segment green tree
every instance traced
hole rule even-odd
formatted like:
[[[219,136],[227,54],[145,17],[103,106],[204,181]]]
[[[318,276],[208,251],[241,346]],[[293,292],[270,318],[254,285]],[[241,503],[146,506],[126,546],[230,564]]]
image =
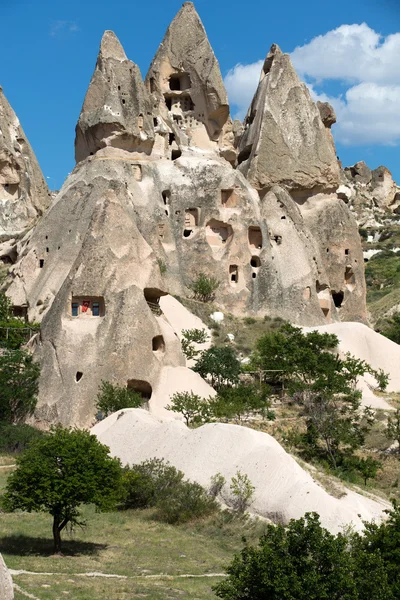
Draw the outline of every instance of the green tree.
[[[101,382],[100,390],[97,396],[96,409],[105,417],[119,410],[126,408],[138,408],[142,406],[144,402],[142,396],[133,390],[122,386],[112,384],[106,381]]]
[[[209,400],[210,416],[216,420],[227,419],[234,419],[240,423],[243,418],[247,418],[251,415],[258,416],[272,420],[274,416],[269,398],[270,392],[269,386],[263,385],[261,388],[257,386],[240,383],[234,386],[221,386],[216,397]]]
[[[314,513],[297,520],[292,520],[287,527],[280,525],[267,525],[266,533],[261,537],[258,548],[246,545],[227,568],[228,577],[213,588],[217,596],[226,600],[330,600],[394,600],[400,596],[393,595],[386,566],[379,552],[371,551],[367,554],[358,550],[353,552],[352,544],[359,544],[362,536],[356,536],[355,541],[340,534],[334,535],[321,527],[318,515]],[[388,551],[390,545],[383,544]],[[395,566],[395,558],[390,561]],[[396,567],[398,573],[398,561]]]
[[[107,510],[113,507],[121,495],[121,466],[120,461],[109,456],[109,449],[98,441],[96,437],[85,431],[65,429],[60,426],[52,429],[49,435],[34,442],[17,460],[17,468],[9,478],[4,499],[4,505],[9,510],[20,509],[29,512],[48,512],[53,518],[54,553],[59,553],[61,549],[61,533],[66,526],[85,525],[80,519],[79,507],[83,504],[93,503],[99,510]]]
[[[208,335],[205,329],[201,329],[193,328],[195,329],[182,330],[182,337],[181,344],[182,350],[184,354],[187,359],[193,359],[197,357],[201,352],[195,348],[194,343],[201,344],[205,343],[208,339]]]
[[[386,436],[389,440],[397,442],[399,455],[400,455],[400,409],[398,408],[395,412],[393,416],[389,416],[388,419],[387,427],[385,432]]]
[[[255,488],[247,475],[242,473],[238,470],[235,475],[231,478],[230,491],[231,496],[230,501],[233,508],[237,513],[242,514],[245,512],[250,505],[254,496]]]
[[[191,391],[192,392],[176,392],[171,398],[171,403],[165,407],[166,409],[183,415],[187,426],[203,420],[207,411],[207,407],[208,405],[207,400],[202,399],[201,397]]]
[[[205,274],[200,272],[196,279],[192,281],[188,287],[192,290],[194,294],[194,298],[202,302],[210,302],[214,299],[216,290],[219,286],[219,281],[215,278],[209,277]]]
[[[40,372],[39,364],[34,362],[32,356],[27,352],[23,350],[17,350],[15,351],[7,351],[0,355],[0,421],[5,421],[9,423],[21,423],[25,418],[33,413],[37,403],[38,383]]]
[[[388,338],[398,344],[400,344],[400,312],[395,312],[392,316],[388,321],[387,325],[382,329],[381,333]],[[398,263],[397,257],[395,262]]]
[[[378,470],[382,468],[382,463],[379,461],[371,457],[363,458],[358,458],[358,456],[354,466],[361,475],[363,477],[365,486],[366,486],[369,479],[376,479]]]
[[[371,369],[367,363],[348,355],[341,359],[335,352],[338,341],[336,336],[315,331],[304,333],[301,329],[286,324],[277,332],[272,332],[262,337],[257,343],[256,350],[252,358],[252,366],[265,371],[271,369],[279,371],[277,379],[284,380],[288,391],[302,407],[307,425],[307,449],[318,456],[319,452],[319,441],[324,445],[326,457],[335,469],[346,453],[352,453],[363,444],[366,434],[373,422],[373,412],[369,409],[360,410],[361,393],[356,389],[357,378]]]
[[[241,365],[232,347],[225,346],[223,347],[212,347],[202,352],[193,370],[199,373],[205,379],[209,379],[212,386],[218,391],[222,385],[233,385],[238,383],[241,370]]]
[[[19,318],[15,318],[13,312],[13,306],[11,301],[4,293],[0,293],[0,346],[12,350],[19,349],[22,345],[28,341],[32,334],[40,329],[39,325],[35,323],[27,323]]]

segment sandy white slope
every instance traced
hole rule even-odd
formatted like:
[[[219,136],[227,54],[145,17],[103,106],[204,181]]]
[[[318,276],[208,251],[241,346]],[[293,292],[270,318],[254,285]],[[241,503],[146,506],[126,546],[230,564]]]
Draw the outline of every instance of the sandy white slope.
[[[238,469],[248,475],[256,489],[254,501],[251,507],[251,512],[279,521],[287,522],[291,518],[298,518],[306,512],[315,511],[320,513],[322,524],[333,532],[337,532],[345,525],[353,523],[356,529],[362,529],[362,520],[379,519],[387,505],[383,502],[370,499],[349,490],[341,500],[330,496],[280,445],[272,436],[242,426],[217,423],[205,425],[197,429],[190,430],[180,421],[162,421],[142,409],[126,409],[113,414],[91,429],[101,442],[109,446],[112,455],[120,458],[124,464],[130,464],[154,457],[164,458],[184,472],[187,477],[205,486],[209,485],[210,477],[220,472],[229,480]]]

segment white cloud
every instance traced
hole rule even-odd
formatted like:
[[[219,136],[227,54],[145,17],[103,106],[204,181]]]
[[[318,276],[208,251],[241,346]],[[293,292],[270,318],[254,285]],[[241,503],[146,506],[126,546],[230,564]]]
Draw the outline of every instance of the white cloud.
[[[346,145],[359,145],[370,144],[395,145],[400,143],[400,32],[383,37],[363,22],[363,24],[343,25],[323,35],[319,35],[306,44],[295,49],[290,55],[299,76],[306,80],[314,99],[331,102],[337,115],[337,123],[332,130],[336,140]],[[257,86],[262,65],[262,60],[248,65],[237,65],[227,73],[225,81],[230,101],[237,109],[236,118],[243,118],[246,113]],[[322,89],[324,82],[337,81],[343,88],[343,92],[336,96],[328,96]]]
[[[354,82],[361,82],[365,81],[386,84],[400,84],[399,58],[400,54],[400,33],[391,34],[385,38],[370,28],[367,24],[343,25],[323,35],[317,36],[309,43],[294,50],[291,54],[292,62],[300,75],[307,75],[317,80],[333,79]]]
[[[258,85],[263,64],[263,59],[254,63],[245,65],[238,64],[233,68],[229,70],[224,80],[230,102],[237,108],[236,112],[233,116],[238,119],[243,120],[246,114]]]
[[[50,27],[50,36],[55,37],[62,32],[74,33],[80,30],[76,22],[72,21],[64,20],[57,20],[51,22]]]

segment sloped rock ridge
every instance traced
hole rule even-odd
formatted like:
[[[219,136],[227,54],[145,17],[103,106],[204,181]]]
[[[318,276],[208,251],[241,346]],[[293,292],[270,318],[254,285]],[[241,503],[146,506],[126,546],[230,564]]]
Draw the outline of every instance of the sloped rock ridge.
[[[1,554],[0,555],[0,598],[3,600],[14,600],[13,582],[10,574],[5,564]]]
[[[192,3],[186,2],[170,25],[143,82],[138,67],[127,58],[121,44],[111,31],[104,34],[95,69],[76,128],[76,166],[45,216],[18,244],[18,262],[11,270],[12,283],[7,291],[15,305],[27,305],[30,319],[42,321],[41,334],[36,340],[35,354],[41,362],[40,399],[35,418],[45,425],[59,421],[65,424],[88,425],[93,421],[95,396],[102,378],[128,386],[142,394],[150,409],[166,371],[184,367],[185,363],[175,331],[158,304],[162,295],[188,296],[192,281],[202,272],[219,280],[215,303],[235,315],[278,316],[302,325],[319,325],[341,320],[365,321],[365,289],[362,252],[355,220],[344,201],[338,197],[339,169],[330,129],[333,117],[331,107],[316,107],[287,57],[274,45],[265,62],[253,104],[243,126],[232,123],[220,69],[200,19]]]

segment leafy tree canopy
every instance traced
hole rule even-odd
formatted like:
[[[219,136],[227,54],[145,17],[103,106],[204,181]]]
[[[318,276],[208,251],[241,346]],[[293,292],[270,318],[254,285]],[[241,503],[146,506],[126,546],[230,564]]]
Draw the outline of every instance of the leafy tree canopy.
[[[122,471],[120,461],[109,456],[109,449],[98,441],[96,437],[85,431],[66,429],[59,426],[52,429],[49,435],[34,442],[17,460],[17,468],[9,478],[4,499],[4,506],[9,510],[20,509],[29,512],[48,512],[53,518],[53,529],[54,549],[57,554],[61,549],[61,532],[66,526],[85,525],[79,519],[80,515],[79,508],[81,504],[93,503],[100,510],[107,510],[113,507],[121,495],[121,477]]]
[[[239,375],[241,371],[241,365],[233,348],[226,346],[222,347],[212,347],[202,352],[193,370],[199,373],[205,379],[209,379],[211,384],[216,390],[220,389],[222,385],[231,385],[236,384],[239,380]]]
[[[27,416],[32,415],[37,403],[38,383],[40,372],[40,368],[38,364],[34,362],[32,356],[27,352],[23,350],[17,350],[13,351],[8,351],[0,355],[0,421],[4,421],[10,423],[21,423]]]

